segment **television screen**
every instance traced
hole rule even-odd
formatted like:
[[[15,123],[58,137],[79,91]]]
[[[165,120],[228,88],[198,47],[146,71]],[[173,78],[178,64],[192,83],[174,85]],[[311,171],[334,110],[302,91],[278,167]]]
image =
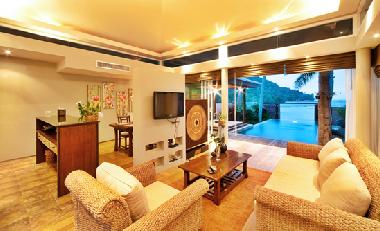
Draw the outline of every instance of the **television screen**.
[[[184,115],[184,93],[182,92],[154,92],[154,119],[166,119],[179,117],[183,117]]]

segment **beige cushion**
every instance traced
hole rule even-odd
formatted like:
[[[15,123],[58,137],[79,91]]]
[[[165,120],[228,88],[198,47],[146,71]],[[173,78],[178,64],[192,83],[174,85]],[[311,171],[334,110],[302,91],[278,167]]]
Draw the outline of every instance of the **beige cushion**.
[[[318,159],[321,161],[330,154],[334,151],[339,148],[341,148],[345,149],[344,145],[341,139],[337,138],[335,138],[331,140],[323,146],[318,155]]]
[[[334,170],[342,164],[346,162],[351,162],[351,160],[348,154],[346,149],[340,148],[337,149],[327,156],[320,162],[320,166],[318,175],[317,179],[318,185],[320,188]]]
[[[149,210],[147,197],[145,193],[143,185],[132,175],[119,166],[105,162],[104,162],[96,168],[96,177],[99,182],[105,185],[115,192],[123,197],[126,201],[128,205],[130,211],[132,222],[137,220],[146,214]]]
[[[180,191],[174,188],[159,181],[157,181],[145,187],[144,189],[147,195],[149,208],[151,211],[157,208],[168,200],[170,199],[180,192]]]
[[[370,204],[371,200],[371,196],[355,165],[345,162],[338,167],[334,171],[322,186],[321,191],[321,195],[318,201],[319,203],[326,204],[344,211],[356,214],[361,216],[365,216]]]
[[[279,161],[279,162],[269,179],[265,185],[265,187],[270,189],[300,198],[313,202],[321,196],[316,183],[317,174],[318,176],[319,162],[316,160],[308,159],[286,155]]]

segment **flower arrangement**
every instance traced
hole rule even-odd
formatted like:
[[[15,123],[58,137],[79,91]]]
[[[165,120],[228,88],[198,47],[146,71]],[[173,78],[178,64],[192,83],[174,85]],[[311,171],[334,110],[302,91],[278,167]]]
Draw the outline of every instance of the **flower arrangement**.
[[[221,137],[215,134],[211,134],[211,138],[214,143],[218,146],[220,146],[224,144],[225,142],[225,137],[223,137],[225,136]]]
[[[79,118],[82,119],[83,119],[87,121],[93,121],[98,120],[99,113],[101,109],[100,102],[99,103],[100,97],[98,96],[93,96],[92,98],[92,102],[87,101],[87,103],[86,104],[82,104],[82,102],[80,101],[76,103],[81,117]]]
[[[226,121],[226,116],[223,114],[219,114],[218,121],[218,126],[221,126],[223,129],[225,127]]]

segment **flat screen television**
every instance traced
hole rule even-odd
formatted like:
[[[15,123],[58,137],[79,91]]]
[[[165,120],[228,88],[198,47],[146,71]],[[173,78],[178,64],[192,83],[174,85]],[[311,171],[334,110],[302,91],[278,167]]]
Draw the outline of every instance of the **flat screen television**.
[[[183,117],[184,115],[184,93],[182,92],[154,92],[154,100],[153,104],[154,110],[154,119],[167,119],[179,117]]]

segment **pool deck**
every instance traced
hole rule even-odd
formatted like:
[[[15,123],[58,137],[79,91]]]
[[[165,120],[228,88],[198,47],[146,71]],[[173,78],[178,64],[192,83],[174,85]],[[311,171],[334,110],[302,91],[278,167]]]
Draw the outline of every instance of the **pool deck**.
[[[269,139],[258,137],[245,135],[233,132],[229,132],[229,138],[234,140],[245,141],[257,144],[260,144],[285,148],[287,147],[287,141],[277,140],[273,139]]]

